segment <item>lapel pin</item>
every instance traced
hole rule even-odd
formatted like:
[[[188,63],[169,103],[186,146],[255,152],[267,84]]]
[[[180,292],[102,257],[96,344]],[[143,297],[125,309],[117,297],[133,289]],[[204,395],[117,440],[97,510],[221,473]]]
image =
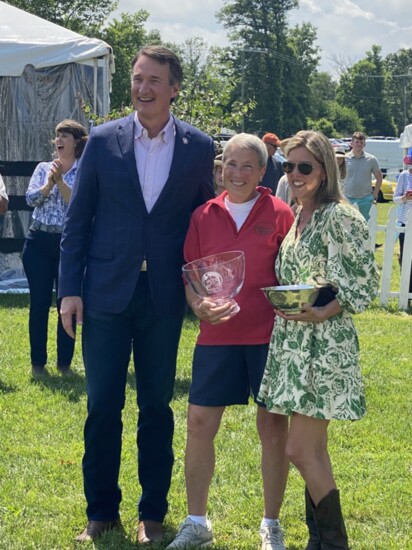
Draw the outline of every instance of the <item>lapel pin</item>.
[[[189,141],[186,137],[183,137],[182,140],[183,144],[187,145]]]

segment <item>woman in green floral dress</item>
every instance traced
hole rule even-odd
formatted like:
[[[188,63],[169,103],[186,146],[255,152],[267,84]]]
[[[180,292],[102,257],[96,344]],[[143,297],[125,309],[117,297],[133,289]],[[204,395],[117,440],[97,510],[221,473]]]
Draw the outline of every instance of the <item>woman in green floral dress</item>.
[[[265,403],[269,411],[292,416],[286,452],[305,480],[306,517],[310,536],[306,550],[348,549],[348,542],[339,499],[327,447],[327,429],[331,419],[360,419],[365,413],[365,399],[358,359],[358,339],[351,315],[365,309],[377,294],[378,273],[370,243],[368,228],[364,219],[353,207],[345,202],[339,189],[339,173],[333,148],[323,134],[311,131],[302,131],[281,144],[287,158],[284,167],[292,193],[300,204],[294,224],[282,244],[276,263],[276,273],[281,284],[313,283],[327,285],[333,290],[328,303],[319,307],[304,305],[301,313],[292,315],[275,310],[276,316],[266,367],[258,398]]]

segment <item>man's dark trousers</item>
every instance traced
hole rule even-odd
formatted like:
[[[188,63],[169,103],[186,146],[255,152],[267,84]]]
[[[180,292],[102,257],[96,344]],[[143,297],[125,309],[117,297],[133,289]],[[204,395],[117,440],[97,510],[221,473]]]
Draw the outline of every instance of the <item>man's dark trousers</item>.
[[[142,272],[131,300],[125,311],[119,314],[105,313],[86,309],[83,330],[83,353],[86,372],[88,400],[88,415],[85,426],[85,453],[83,459],[83,470],[88,520],[110,521],[118,518],[121,492],[118,482],[121,453],[122,421],[121,416],[125,401],[125,388],[130,355],[133,350],[139,413],[137,438],[138,450],[138,470],[142,493],[139,503],[139,519],[148,519],[162,522],[167,512],[167,494],[170,486],[173,461],[172,443],[174,426],[173,415],[169,404],[173,395],[177,352],[183,317],[159,317],[153,305],[146,273]]]

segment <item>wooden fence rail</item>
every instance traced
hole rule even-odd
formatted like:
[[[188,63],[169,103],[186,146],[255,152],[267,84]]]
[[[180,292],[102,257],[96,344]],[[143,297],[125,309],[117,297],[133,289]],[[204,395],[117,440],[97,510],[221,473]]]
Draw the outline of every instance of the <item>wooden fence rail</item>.
[[[18,194],[10,193],[10,189],[7,187],[9,201],[8,208],[9,224],[12,228],[11,235],[3,236],[3,223],[0,219],[0,254],[17,253],[22,251],[25,240],[25,233],[27,229],[21,217],[24,211],[31,211],[34,209],[28,206],[25,198],[25,194]],[[26,188],[31,176],[35,168],[39,163],[39,161],[4,161],[0,160],[0,172],[3,177],[27,178]],[[25,221],[29,222],[27,216]],[[8,183],[6,179],[6,188]]]
[[[412,265],[412,210],[409,211],[407,221],[404,228],[397,225],[397,207],[394,206],[390,208],[386,225],[378,224],[377,217],[377,206],[373,205],[370,212],[370,219],[368,223],[371,236],[371,241],[373,249],[375,248],[377,231],[381,231],[385,233],[380,293],[380,305],[387,306],[389,298],[397,298],[399,309],[406,310],[408,307],[408,300],[412,300],[412,293],[409,293],[409,284]],[[399,292],[391,291],[391,280],[393,265],[393,259],[395,246],[397,239],[399,233],[405,233],[403,253],[403,260],[401,268],[400,284],[400,288]]]

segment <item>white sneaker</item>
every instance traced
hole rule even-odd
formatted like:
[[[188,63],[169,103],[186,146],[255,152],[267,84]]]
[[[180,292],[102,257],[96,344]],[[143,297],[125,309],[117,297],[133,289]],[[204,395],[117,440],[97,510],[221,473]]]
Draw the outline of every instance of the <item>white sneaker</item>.
[[[213,535],[211,523],[207,519],[207,526],[205,527],[194,522],[190,518],[186,518],[186,520],[181,524],[174,540],[166,548],[166,550],[179,549],[201,548],[205,548],[213,544]]]
[[[274,526],[265,526],[260,529],[260,534],[262,541],[261,550],[287,550],[283,543],[283,531],[279,525]]]

